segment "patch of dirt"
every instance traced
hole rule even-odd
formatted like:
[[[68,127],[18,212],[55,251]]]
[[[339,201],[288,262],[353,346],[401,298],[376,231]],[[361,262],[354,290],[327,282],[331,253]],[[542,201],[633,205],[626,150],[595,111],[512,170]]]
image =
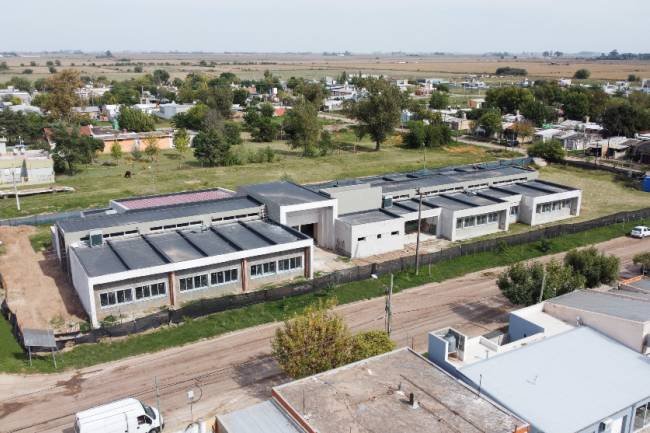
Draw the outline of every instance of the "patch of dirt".
[[[57,382],[55,386],[64,388],[64,395],[70,396],[75,395],[81,391],[82,385],[85,380],[82,373],[78,371],[73,374],[71,378],[67,380]]]
[[[57,331],[67,331],[76,330],[76,324],[88,320],[77,295],[68,278],[61,268],[55,254],[52,250],[37,253],[32,248],[29,237],[37,232],[32,226],[19,226],[15,227],[3,226],[0,229],[0,239],[6,247],[6,254],[0,256],[0,272],[5,284],[7,304],[14,313],[21,328],[53,329]]]

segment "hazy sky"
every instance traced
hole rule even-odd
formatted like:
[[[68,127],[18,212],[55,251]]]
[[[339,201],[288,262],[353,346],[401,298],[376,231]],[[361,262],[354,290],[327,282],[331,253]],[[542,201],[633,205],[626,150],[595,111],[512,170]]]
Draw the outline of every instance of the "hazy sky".
[[[105,50],[253,51],[260,52],[296,51],[342,51],[365,52],[388,51],[431,52],[435,51],[477,53],[489,51],[533,51],[556,50],[571,52],[586,50],[602,52],[616,48],[620,51],[650,52],[650,34],[648,23],[650,0],[444,0],[228,0],[5,0],[2,9],[6,15],[0,30],[0,51],[29,51],[66,49]]]

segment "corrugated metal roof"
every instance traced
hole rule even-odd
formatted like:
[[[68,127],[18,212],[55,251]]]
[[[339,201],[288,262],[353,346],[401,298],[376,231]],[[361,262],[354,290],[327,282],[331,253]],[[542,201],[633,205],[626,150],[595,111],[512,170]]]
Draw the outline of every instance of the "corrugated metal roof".
[[[224,415],[218,416],[218,419],[228,433],[303,433],[303,430],[299,427],[279,409],[273,401],[267,401]]]
[[[493,357],[462,368],[461,373],[477,385],[481,383],[481,390],[527,420],[539,431],[550,432],[575,432],[580,431],[650,396],[650,363],[647,358],[588,327],[580,327]]]

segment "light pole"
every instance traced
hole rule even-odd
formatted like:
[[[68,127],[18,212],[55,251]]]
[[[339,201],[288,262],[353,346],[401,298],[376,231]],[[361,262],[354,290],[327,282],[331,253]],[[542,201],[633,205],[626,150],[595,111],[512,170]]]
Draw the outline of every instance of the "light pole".
[[[390,337],[392,329],[392,295],[394,284],[394,277],[393,273],[390,273],[390,285],[386,289],[386,294],[385,317],[385,327],[387,335]],[[371,277],[377,280],[379,279],[378,275],[372,273]]]
[[[421,222],[422,197],[422,192],[418,187],[417,194],[419,195],[418,216],[417,232],[416,245],[416,275],[419,275],[420,259],[419,250],[420,244]]]

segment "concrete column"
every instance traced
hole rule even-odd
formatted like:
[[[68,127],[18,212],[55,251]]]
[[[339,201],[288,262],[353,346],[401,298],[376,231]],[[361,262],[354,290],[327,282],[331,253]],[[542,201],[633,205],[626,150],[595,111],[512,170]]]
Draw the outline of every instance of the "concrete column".
[[[311,279],[311,272],[312,268],[311,263],[312,256],[311,247],[308,247],[304,248],[304,277],[308,279]]]
[[[177,307],[177,301],[178,297],[176,291],[177,288],[175,283],[176,279],[175,276],[175,272],[169,272],[168,275],[168,281],[169,305],[173,307]]]
[[[248,262],[246,258],[242,259],[241,260],[241,281],[242,291],[245,292],[248,290],[248,275],[247,270],[248,266]]]

